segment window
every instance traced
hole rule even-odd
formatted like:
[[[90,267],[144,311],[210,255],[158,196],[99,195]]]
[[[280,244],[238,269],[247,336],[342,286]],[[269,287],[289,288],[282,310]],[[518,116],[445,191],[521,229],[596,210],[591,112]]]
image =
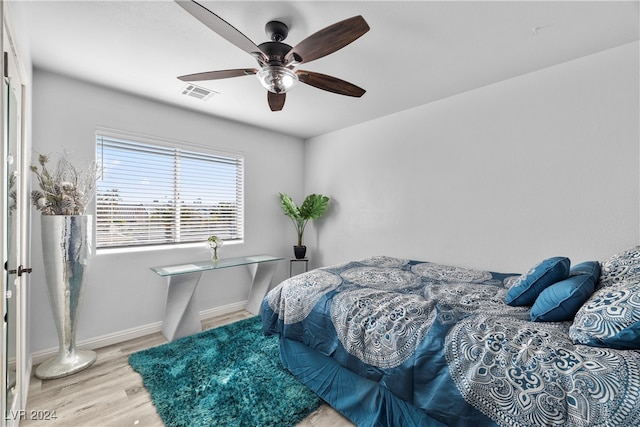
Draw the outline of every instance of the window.
[[[236,155],[221,155],[210,152],[199,152],[172,147],[168,144],[146,138],[136,138],[144,141],[135,141],[98,134],[96,140],[96,160],[101,169],[101,177],[98,181],[96,195],[96,234],[97,248],[106,248],[200,242],[212,235],[220,236],[225,240],[241,240],[243,236],[243,159]]]

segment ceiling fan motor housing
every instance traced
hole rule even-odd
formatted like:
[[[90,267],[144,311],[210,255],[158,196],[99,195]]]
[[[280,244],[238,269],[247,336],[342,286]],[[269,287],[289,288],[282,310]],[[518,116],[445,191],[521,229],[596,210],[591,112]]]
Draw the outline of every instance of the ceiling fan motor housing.
[[[293,48],[285,43],[279,42],[267,42],[261,43],[258,47],[268,58],[267,65],[283,65],[285,61],[285,57],[288,52]]]

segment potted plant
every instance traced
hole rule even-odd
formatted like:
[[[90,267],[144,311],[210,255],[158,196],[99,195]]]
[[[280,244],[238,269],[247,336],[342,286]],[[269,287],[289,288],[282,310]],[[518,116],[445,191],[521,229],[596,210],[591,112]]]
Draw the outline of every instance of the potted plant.
[[[297,232],[297,245],[294,246],[294,252],[296,259],[301,259],[305,258],[306,252],[306,246],[303,245],[303,234],[308,220],[320,218],[325,212],[329,201],[329,197],[319,194],[310,194],[304,200],[301,206],[297,206],[290,196],[280,192],[280,199],[282,208],[284,212],[293,222]]]

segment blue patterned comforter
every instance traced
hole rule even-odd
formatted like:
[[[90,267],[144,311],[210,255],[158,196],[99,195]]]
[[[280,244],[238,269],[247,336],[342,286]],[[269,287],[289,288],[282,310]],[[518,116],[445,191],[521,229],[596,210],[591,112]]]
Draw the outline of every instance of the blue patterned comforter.
[[[367,259],[314,270],[286,280],[272,290],[263,301],[262,314],[265,332],[302,343],[358,375],[377,382],[393,394],[446,425],[504,426],[640,426],[640,351],[599,348],[573,344],[567,333],[572,322],[550,323],[529,322],[529,307],[510,307],[503,301],[510,284],[519,276],[387,257],[374,257]]]

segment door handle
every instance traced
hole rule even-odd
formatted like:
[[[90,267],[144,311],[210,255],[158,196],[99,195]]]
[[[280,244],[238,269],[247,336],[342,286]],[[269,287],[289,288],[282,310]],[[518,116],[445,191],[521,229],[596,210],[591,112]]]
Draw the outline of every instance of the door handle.
[[[32,268],[26,267],[28,268],[23,268],[23,267],[21,264],[18,268],[18,275],[19,277],[22,276],[23,273],[30,273],[32,272]]]
[[[22,276],[23,273],[31,273],[33,269],[28,267],[24,269],[22,265],[20,265],[17,270],[13,269],[8,271],[10,275],[11,274],[16,274],[17,272],[18,277]]]

